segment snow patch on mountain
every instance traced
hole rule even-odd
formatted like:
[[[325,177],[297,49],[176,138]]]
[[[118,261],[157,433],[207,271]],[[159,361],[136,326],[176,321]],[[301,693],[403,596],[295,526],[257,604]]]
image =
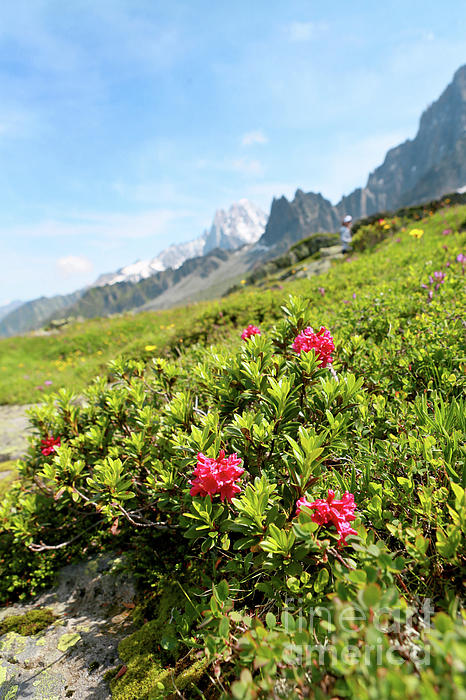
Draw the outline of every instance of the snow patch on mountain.
[[[256,242],[264,232],[267,221],[267,215],[255,205],[246,199],[241,199],[236,203],[232,204],[228,210],[217,210],[210,229],[194,240],[184,243],[171,245],[152,259],[139,261],[126,266],[114,273],[108,273],[101,275],[92,286],[102,286],[115,284],[119,282],[136,282],[168,268],[177,269],[188,259],[205,255],[216,248],[227,250],[234,250],[244,245],[249,245]]]

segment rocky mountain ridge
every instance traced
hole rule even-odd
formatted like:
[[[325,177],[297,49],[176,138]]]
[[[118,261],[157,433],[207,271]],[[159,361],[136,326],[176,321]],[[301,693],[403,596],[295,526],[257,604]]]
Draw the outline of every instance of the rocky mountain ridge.
[[[1,306],[0,307],[0,320],[21,306],[25,302],[17,300],[13,300],[13,301],[7,303]]]
[[[392,211],[403,206],[410,206],[425,201],[439,198],[446,193],[461,189],[466,183],[466,64],[456,71],[452,81],[437,100],[425,110],[421,117],[417,134],[413,140],[408,140],[387,152],[384,162],[369,175],[366,186],[355,190],[334,205],[319,193],[306,193],[298,189],[291,203],[284,197],[273,200],[269,219],[264,233],[258,243],[284,250],[292,243],[313,233],[338,229],[341,220],[345,214],[351,214],[355,220],[380,211]]]
[[[204,255],[188,259],[177,269],[170,268],[158,272],[138,282],[123,281],[110,285],[88,288],[76,302],[66,309],[66,315],[88,318],[113,314],[136,309],[145,310],[168,307],[177,304],[185,303],[222,294],[245,273],[252,268],[257,258],[251,246],[244,246],[240,249],[226,250],[218,247]],[[58,318],[64,314],[58,312],[51,318]]]
[[[52,297],[42,297],[22,304],[9,313],[0,320],[0,337],[6,337],[18,334],[39,328],[44,325],[52,315],[62,312],[76,302],[83,294],[85,290],[79,290],[68,295],[59,295]]]
[[[246,199],[241,199],[226,211],[222,209],[216,211],[211,227],[196,239],[185,243],[171,245],[156,256],[149,260],[138,261],[122,268],[115,273],[107,273],[100,276],[92,286],[112,285],[121,282],[137,282],[159,272],[169,269],[177,270],[186,260],[206,255],[216,249],[233,250],[245,245],[253,243],[258,240],[264,231],[268,216],[258,207]]]

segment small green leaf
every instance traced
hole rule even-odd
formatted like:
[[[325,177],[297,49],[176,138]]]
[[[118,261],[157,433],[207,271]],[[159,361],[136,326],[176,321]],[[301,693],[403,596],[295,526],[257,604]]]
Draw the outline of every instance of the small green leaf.
[[[329,573],[326,568],[322,568],[319,573],[315,582],[314,583],[314,590],[318,593],[324,591],[328,583],[329,579]]]
[[[219,636],[224,637],[226,637],[225,638],[229,636],[229,620],[227,616],[223,616],[220,622],[218,630]]]
[[[381,590],[379,585],[374,583],[373,582],[360,591],[359,596],[360,601],[364,606],[368,608],[372,607],[377,604],[381,597]]]

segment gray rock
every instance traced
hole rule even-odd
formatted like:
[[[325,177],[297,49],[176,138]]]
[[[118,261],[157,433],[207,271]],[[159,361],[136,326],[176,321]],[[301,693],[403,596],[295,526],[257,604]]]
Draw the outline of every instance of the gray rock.
[[[89,561],[65,567],[61,572],[57,587],[44,593],[29,604],[11,606],[0,610],[0,619],[15,614],[22,614],[37,607],[46,607],[52,610],[57,617],[55,623],[36,635],[24,637],[14,632],[10,632],[0,637],[0,700],[60,700],[69,696],[76,700],[105,700],[111,697],[109,689],[103,678],[105,672],[118,663],[117,647],[120,640],[133,631],[130,613],[135,595],[134,585],[129,575],[121,566],[122,560],[114,555],[102,555]]]
[[[19,406],[17,405],[2,405],[0,408],[0,461],[12,460],[17,459],[23,456],[27,450],[28,444],[28,433],[32,430],[26,412],[30,405]]]

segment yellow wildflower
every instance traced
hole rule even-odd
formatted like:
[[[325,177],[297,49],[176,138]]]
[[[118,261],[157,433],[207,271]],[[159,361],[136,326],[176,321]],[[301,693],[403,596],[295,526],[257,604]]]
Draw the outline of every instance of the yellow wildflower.
[[[156,349],[157,346],[153,345],[146,345],[145,347],[145,351],[150,352]]]
[[[410,236],[414,238],[419,239],[424,235],[424,231],[421,229],[412,229],[409,233]]]

